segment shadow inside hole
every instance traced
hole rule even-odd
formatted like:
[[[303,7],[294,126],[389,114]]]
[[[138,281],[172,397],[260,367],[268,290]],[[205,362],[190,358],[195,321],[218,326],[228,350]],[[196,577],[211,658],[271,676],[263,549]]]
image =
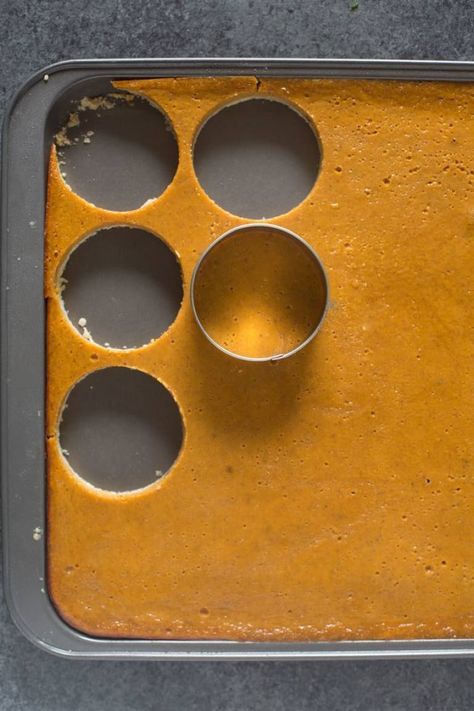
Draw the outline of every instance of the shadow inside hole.
[[[99,231],[80,244],[71,254],[64,269],[63,276],[67,281],[62,297],[71,322],[81,332],[81,319],[86,319],[86,327],[95,342],[119,348],[140,346],[160,336],[174,321],[179,310],[183,297],[182,272],[176,256],[162,240],[140,228],[114,227]]]
[[[183,423],[177,404],[167,389],[159,382],[143,372],[122,367],[111,367],[92,373],[78,383],[70,393],[60,428],[60,444],[72,468],[81,478],[102,489],[114,491],[129,491],[146,486],[154,482],[169,470],[179,454],[183,439]]]
[[[71,112],[76,112],[80,124],[66,128],[66,136],[70,144],[58,146],[59,159],[65,161],[61,168],[66,181],[75,192],[88,201],[100,207],[120,211],[137,209],[148,199],[159,197],[172,181],[178,165],[178,150],[175,138],[168,121],[161,111],[139,97],[129,100],[106,97],[114,105],[110,108],[101,108],[78,111],[81,102],[71,103]]]
[[[321,161],[321,153],[318,138],[308,122],[294,110],[281,102],[263,99],[249,99],[222,109],[207,120],[197,137],[194,149],[194,162],[196,174],[203,188],[216,203],[231,213],[248,218],[257,219],[268,218],[285,213],[300,203],[308,194],[316,181]]]
[[[193,384],[199,382],[202,406],[199,416],[206,419],[212,432],[217,436],[238,435],[243,441],[273,435],[278,429],[284,429],[289,422],[299,415],[300,406],[299,395],[307,386],[308,365],[314,364],[318,357],[317,339],[286,360],[258,363],[239,361],[221,352],[209,343],[196,324],[190,335],[190,350],[193,360]]]

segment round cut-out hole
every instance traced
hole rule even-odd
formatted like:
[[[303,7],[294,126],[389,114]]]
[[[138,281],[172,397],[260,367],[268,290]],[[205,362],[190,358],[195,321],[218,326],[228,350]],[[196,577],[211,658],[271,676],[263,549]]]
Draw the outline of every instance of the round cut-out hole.
[[[104,229],[90,236],[71,253],[62,274],[63,300],[70,321],[82,335],[102,345],[120,348],[131,348],[140,346],[160,336],[176,318],[183,298],[182,273],[177,257],[161,239],[141,229],[117,226],[109,229]]]
[[[178,457],[183,442],[183,423],[177,404],[170,393],[159,381],[140,371],[122,367],[113,367],[93,372],[77,383],[68,397],[60,428],[60,443],[65,457],[76,474],[98,488],[114,491],[130,491],[150,485],[167,472]]]
[[[286,357],[298,351],[315,336],[323,320],[327,306],[328,286],[324,270],[318,257],[308,244],[292,232],[271,225],[257,224],[234,228],[215,241],[203,255],[194,272],[192,284],[192,303],[197,321],[204,333],[213,344],[230,355],[247,360],[271,360]]]
[[[301,202],[308,194],[314,185],[319,171],[321,156],[318,138],[308,122],[298,113],[287,105],[278,101],[262,99],[249,99],[222,109],[208,119],[198,134],[194,148],[194,162],[196,174],[203,188],[216,203],[229,212],[246,218],[259,219],[269,218],[287,212]]]
[[[112,94],[107,96],[83,99],[75,105],[65,126],[56,134],[55,138],[62,175],[73,191],[95,205],[108,209],[121,211],[137,209],[149,199],[158,197],[172,181],[178,165],[178,151],[176,141],[168,120],[160,110],[144,100],[131,94]]]

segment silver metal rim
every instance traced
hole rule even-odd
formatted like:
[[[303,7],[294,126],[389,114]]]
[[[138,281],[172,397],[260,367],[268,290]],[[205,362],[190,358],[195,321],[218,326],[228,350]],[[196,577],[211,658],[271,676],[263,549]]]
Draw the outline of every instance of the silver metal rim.
[[[314,339],[323,324],[329,306],[329,284],[327,274],[319,257],[313,247],[297,234],[288,229],[272,223],[252,222],[231,228],[213,241],[204,251],[199,258],[193,270],[190,287],[190,297],[192,310],[195,320],[201,331],[208,341],[221,352],[237,360],[249,362],[275,362],[286,359],[299,352]],[[197,276],[201,267],[208,256],[218,244],[240,232],[251,230],[256,228],[284,234],[302,245],[310,255],[320,271],[325,294],[325,301],[324,308],[318,322],[307,338],[292,349],[283,353],[264,357],[251,357],[240,354],[225,348],[210,335],[202,323],[197,310],[195,299],[195,288]]]

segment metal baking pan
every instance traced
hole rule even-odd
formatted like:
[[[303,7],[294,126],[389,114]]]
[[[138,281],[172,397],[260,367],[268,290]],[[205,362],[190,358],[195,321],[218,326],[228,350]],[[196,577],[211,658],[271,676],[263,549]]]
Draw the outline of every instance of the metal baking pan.
[[[41,239],[27,240],[33,228],[43,234],[47,160],[53,133],[57,128],[57,116],[75,97],[110,91],[110,80],[122,78],[241,75],[383,79],[427,81],[474,82],[474,63],[417,61],[225,59],[119,60],[110,59],[62,62],[45,68],[30,78],[11,101],[3,127],[2,182],[2,285],[1,290],[2,404],[1,435],[5,594],[12,617],[25,636],[41,648],[58,655],[75,658],[132,659],[337,659],[474,656],[474,639],[394,641],[360,641],[297,643],[249,643],[221,641],[161,641],[94,638],[81,633],[66,624],[57,613],[47,593],[44,535],[46,529],[45,504],[44,402],[45,396],[45,322],[43,288],[43,244]]]

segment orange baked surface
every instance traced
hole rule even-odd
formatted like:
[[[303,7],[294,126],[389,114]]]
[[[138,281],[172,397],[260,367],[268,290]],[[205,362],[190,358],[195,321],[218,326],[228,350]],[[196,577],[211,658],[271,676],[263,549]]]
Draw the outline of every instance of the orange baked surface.
[[[176,177],[161,197],[134,211],[118,213],[94,207],[73,193],[63,181],[53,151],[49,174],[46,235],[47,360],[47,547],[50,595],[61,616],[74,627],[96,636],[181,639],[302,640],[399,639],[474,636],[474,481],[472,460],[474,367],[473,328],[474,221],[474,88],[467,84],[241,78],[131,80],[117,85],[145,96],[165,110],[177,134],[180,156]],[[320,255],[331,285],[331,306],[319,335],[307,348],[284,362],[257,364],[234,361],[207,342],[192,318],[188,287],[195,261],[213,239],[233,226],[247,222],[220,209],[204,194],[193,172],[192,145],[198,127],[217,107],[256,94],[282,100],[302,110],[316,125],[324,154],[318,179],[308,198],[290,212],[271,221],[301,235]],[[57,426],[63,402],[74,383],[91,371],[112,365],[136,367],[160,379],[175,396],[184,418],[185,444],[173,468],[153,485],[130,494],[97,490],[74,473],[60,451]],[[116,351],[86,341],[70,324],[61,305],[58,273],[72,247],[99,227],[116,224],[135,225],[161,235],[179,256],[184,276],[184,302],[175,322],[159,340],[134,350]]]

